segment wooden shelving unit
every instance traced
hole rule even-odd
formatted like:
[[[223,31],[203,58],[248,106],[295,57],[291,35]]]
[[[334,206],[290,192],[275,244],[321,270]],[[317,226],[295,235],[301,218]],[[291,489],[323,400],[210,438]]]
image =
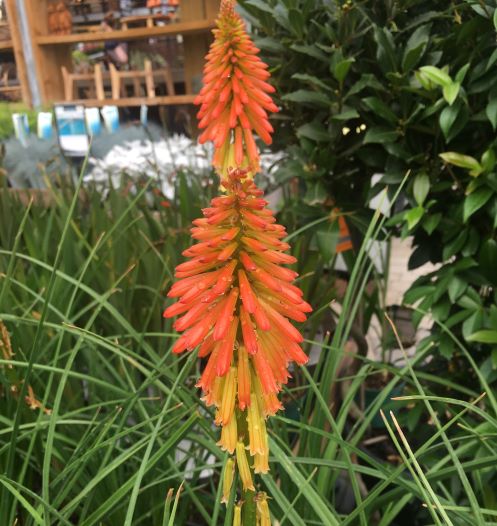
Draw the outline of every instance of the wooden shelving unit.
[[[49,35],[37,37],[36,43],[41,46],[53,45],[56,46],[64,46],[70,44],[94,42],[117,41],[126,41],[137,40],[156,37],[180,35],[189,35],[208,32],[214,28],[214,20],[202,20],[198,21],[173,23],[162,26],[135,28],[124,30],[118,30],[110,32],[93,32],[65,35]]]
[[[218,9],[220,0],[181,0],[180,9],[180,21],[152,27],[141,27],[106,32],[96,31],[63,35],[50,34],[48,30],[48,0],[23,0],[33,49],[34,66],[42,104],[47,105],[64,99],[64,86],[61,67],[66,67],[68,71],[72,71],[71,50],[75,44],[112,41],[130,41],[183,35],[184,63],[183,73],[186,95],[178,95],[148,99],[137,97],[114,100],[107,99],[103,103],[127,106],[144,104],[191,104],[200,83],[204,57],[212,40],[211,32]],[[5,0],[11,23],[11,31],[16,25],[16,30],[12,32],[12,46],[19,66],[20,61],[24,63],[24,69],[26,73],[18,22],[14,20],[17,16],[16,0]],[[21,63],[19,76],[23,89],[23,99],[30,104],[29,83]],[[98,106],[102,105],[103,101],[85,100],[85,104]]]
[[[96,99],[83,99],[74,101],[75,104],[80,104],[93,107],[101,107],[105,105],[114,105],[120,107],[127,107],[140,106],[143,104],[150,106],[160,106],[179,105],[192,104],[196,96],[197,95],[173,95],[171,96],[143,97],[137,97],[113,99],[106,99],[102,100]]]

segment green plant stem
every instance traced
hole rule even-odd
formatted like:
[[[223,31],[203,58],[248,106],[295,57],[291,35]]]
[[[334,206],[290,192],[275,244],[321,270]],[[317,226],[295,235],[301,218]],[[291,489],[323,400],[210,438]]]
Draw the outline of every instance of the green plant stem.
[[[243,504],[242,509],[242,522],[243,526],[256,526],[257,522],[256,513],[256,500],[255,502],[256,492],[251,490],[243,490],[241,477],[238,477],[241,489],[242,500]],[[238,434],[243,440],[245,446],[248,447],[249,439],[248,429],[246,417],[246,413],[236,409],[236,414]],[[252,467],[250,467],[252,480],[255,483],[256,476]]]
[[[242,522],[243,526],[256,526],[257,519],[256,518],[256,504],[255,499],[256,493],[251,490],[247,490],[242,493],[243,502],[242,515]]]

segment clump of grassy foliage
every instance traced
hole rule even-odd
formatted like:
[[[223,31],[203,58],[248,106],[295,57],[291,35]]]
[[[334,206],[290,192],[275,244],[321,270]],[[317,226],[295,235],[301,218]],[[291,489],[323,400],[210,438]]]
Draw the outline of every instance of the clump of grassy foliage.
[[[0,192],[0,318],[4,325],[0,363],[0,466],[0,524],[13,524],[16,518],[23,524],[134,525],[231,525],[233,503],[221,508],[218,481],[226,457],[215,445],[217,430],[212,428],[194,387],[198,372],[195,354],[172,358],[170,349],[175,337],[160,316],[172,271],[188,241],[189,224],[208,201],[208,191],[184,173],[177,180],[177,198],[167,203],[148,186],[134,192],[112,189],[104,200],[98,192],[71,188],[54,191],[52,206],[21,206],[17,198],[5,190]],[[364,247],[383,230],[383,218],[377,213],[367,230],[365,246],[355,255],[356,262],[332,332],[319,346],[319,363],[295,372],[285,394],[287,410],[274,419],[271,432],[272,471],[261,483],[273,500],[271,508],[280,525],[489,524],[496,520],[495,466],[497,459],[497,401],[462,344],[453,341],[466,366],[480,376],[477,391],[429,374],[422,366],[432,344],[421,347],[415,357],[397,366],[370,361],[351,352],[350,339],[352,324],[363,299],[373,266]],[[361,405],[360,396],[366,379],[387,371],[388,383],[368,406]],[[395,387],[401,387],[402,399],[389,404],[392,413],[386,413],[384,427],[375,431],[371,424]],[[310,282],[327,283],[327,274],[319,265],[302,275],[301,282],[312,296]],[[329,297],[316,295],[307,299],[315,304],[315,321],[328,307]],[[354,363],[354,375],[344,376],[342,364],[345,357]],[[298,250],[303,230],[291,239]],[[7,340],[12,347],[13,357],[7,350]],[[169,487],[177,490],[175,501]]]

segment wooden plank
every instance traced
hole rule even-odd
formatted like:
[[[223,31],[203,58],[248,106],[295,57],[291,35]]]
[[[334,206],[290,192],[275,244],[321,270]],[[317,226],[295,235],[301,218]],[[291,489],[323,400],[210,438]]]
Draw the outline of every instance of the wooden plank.
[[[218,14],[220,4],[220,0],[204,0],[205,2],[205,18],[210,19],[216,19]]]
[[[98,100],[104,100],[105,96],[104,84],[103,79],[104,77],[101,64],[97,63],[94,67],[94,71],[96,91],[96,96]]]
[[[135,23],[139,25],[143,23],[145,27],[154,27],[155,22],[165,22],[169,23],[174,16],[173,14],[159,14],[155,14],[139,15],[122,17],[118,20],[122,23],[122,29],[128,29],[128,24],[135,24]]]
[[[191,94],[198,93],[201,87],[202,81],[202,72],[205,61],[205,56],[208,52],[210,41],[207,37],[207,35],[195,35],[193,36],[186,36],[184,39],[184,65],[185,85],[186,93]]]
[[[0,41],[0,51],[9,51],[13,50],[13,41],[11,40],[2,40],[4,41]]]
[[[11,36],[11,42],[14,52],[15,62],[16,60],[17,77],[20,83],[22,100],[26,105],[31,105],[31,90],[30,90],[26,64],[24,57],[22,40],[20,32],[20,24],[15,0],[5,0],[4,4],[6,8],[8,17]]]
[[[16,85],[18,86],[0,86],[0,93],[5,94],[18,92],[20,93],[21,92],[21,88],[20,85]]]
[[[204,33],[214,28],[214,20],[198,20],[196,21],[180,22],[162,26],[135,28],[126,30],[106,31],[65,35],[41,35],[35,38],[37,44],[41,46],[63,46],[70,44],[89,42],[122,41],[136,40],[171,35]]]
[[[204,0],[192,0],[184,1],[181,2],[181,17],[182,21],[188,21],[206,19],[205,3]]]
[[[158,96],[153,98],[143,97],[132,97],[113,99],[106,99],[102,100],[94,99],[84,99],[71,101],[71,104],[80,104],[86,107],[101,107],[105,105],[113,105],[121,107],[146,105],[151,106],[174,105],[180,105],[193,104],[196,95],[175,95],[173,96]],[[68,103],[63,101],[56,104],[66,104]]]

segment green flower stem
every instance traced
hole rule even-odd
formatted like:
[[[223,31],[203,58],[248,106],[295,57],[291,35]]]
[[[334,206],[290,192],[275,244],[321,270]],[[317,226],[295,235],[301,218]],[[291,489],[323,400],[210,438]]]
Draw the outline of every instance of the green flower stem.
[[[243,490],[242,486],[241,492],[243,505],[242,506],[242,526],[256,526],[257,522],[256,513],[256,500],[255,502],[256,492],[251,490]],[[239,438],[243,440],[245,446],[249,446],[249,438],[248,427],[246,417],[246,412],[242,412],[237,408],[236,410],[237,426]],[[252,479],[255,485],[256,476],[251,466],[251,471]],[[238,478],[241,487],[242,483],[240,477]]]
[[[243,503],[242,512],[242,522],[243,526],[256,526],[257,521],[256,516],[256,504],[255,500],[256,492],[250,490],[242,492]]]

